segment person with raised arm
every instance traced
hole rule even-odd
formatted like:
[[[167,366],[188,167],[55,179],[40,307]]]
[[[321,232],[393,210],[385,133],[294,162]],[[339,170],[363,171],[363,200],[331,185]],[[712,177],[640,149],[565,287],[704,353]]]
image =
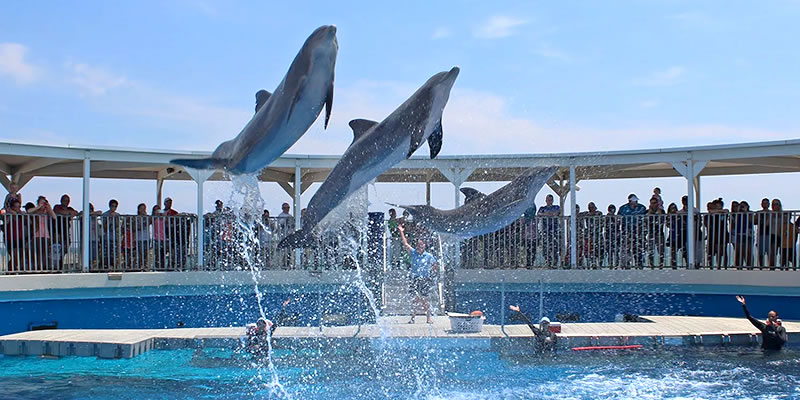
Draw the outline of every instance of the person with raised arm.
[[[754,318],[749,312],[746,306],[746,302],[744,296],[736,296],[736,298],[742,305],[746,317],[762,334],[761,349],[775,351],[780,350],[787,343],[788,339],[787,333],[780,320],[776,311],[772,310],[768,312],[766,323],[760,321]]]
[[[405,234],[405,227],[401,225],[397,228],[403,245],[409,253],[411,262],[411,285],[410,290],[415,299],[412,301],[410,324],[414,323],[418,305],[423,305],[426,315],[426,323],[432,324],[430,305],[428,299],[433,282],[432,276],[438,265],[436,258],[430,253],[426,251],[426,242],[420,238],[416,240],[416,249],[409,244]]]
[[[525,322],[534,334],[536,341],[536,345],[535,349],[537,353],[551,352],[555,352],[557,345],[557,335],[550,330],[550,321],[548,317],[542,317],[538,328],[534,325],[532,320],[527,315],[521,311],[519,306],[510,304],[509,309],[516,312],[518,317]]]

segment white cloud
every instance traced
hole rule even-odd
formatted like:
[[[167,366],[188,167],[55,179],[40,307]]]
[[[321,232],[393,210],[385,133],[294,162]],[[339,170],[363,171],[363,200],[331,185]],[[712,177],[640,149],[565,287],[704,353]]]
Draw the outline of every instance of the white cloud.
[[[211,150],[222,141],[234,137],[248,121],[252,114],[246,107],[236,108],[219,106],[197,97],[158,88],[150,84],[128,78],[110,70],[83,63],[66,63],[67,74],[65,80],[76,87],[79,95],[98,111],[111,115],[137,118],[137,122],[154,127],[149,133],[136,137],[107,137],[116,145],[136,145],[140,147],[159,148],[170,147],[178,149]],[[179,137],[173,133],[191,133],[191,137]],[[165,135],[166,131],[173,135]],[[156,145],[148,143],[155,141]]]
[[[16,43],[0,43],[0,76],[8,76],[18,84],[28,84],[37,80],[41,75],[41,69],[37,67],[25,60],[25,56],[27,52],[27,48],[23,45]]]
[[[546,43],[540,45],[533,48],[533,52],[541,57],[555,60],[564,61],[570,61],[573,59],[567,54],[557,49]]]
[[[446,38],[452,36],[452,32],[453,33],[451,29],[447,27],[437,27],[432,34],[431,38],[434,39],[441,39]]]
[[[514,28],[528,23],[528,21],[508,16],[492,16],[485,23],[477,27],[474,32],[474,37],[485,39],[497,39],[515,35]]]
[[[105,69],[88,65],[83,63],[75,63],[69,62],[64,65],[68,70],[71,76],[68,80],[80,89],[82,95],[100,96],[105,94],[110,90],[124,86],[129,84],[128,80],[123,76],[112,73]]]
[[[673,66],[665,70],[656,71],[645,77],[633,79],[633,84],[641,86],[666,86],[673,85],[679,82],[682,77],[687,73],[686,69],[682,66]]]
[[[667,125],[654,126],[645,122],[637,126],[625,126],[617,128],[599,128],[571,123],[567,121],[543,123],[514,113],[508,100],[494,93],[455,87],[443,115],[444,142],[441,154],[498,154],[625,150],[784,139],[796,137],[796,132],[771,131],[731,126],[721,124]],[[381,121],[416,90],[415,86],[394,82],[362,81],[352,86],[338,87],[329,131],[323,131],[320,120],[288,152],[294,154],[342,154],[352,140],[352,134],[346,122],[358,117]],[[657,107],[660,101],[656,100],[643,100],[641,107]],[[416,154],[426,154],[428,149],[419,149]]]

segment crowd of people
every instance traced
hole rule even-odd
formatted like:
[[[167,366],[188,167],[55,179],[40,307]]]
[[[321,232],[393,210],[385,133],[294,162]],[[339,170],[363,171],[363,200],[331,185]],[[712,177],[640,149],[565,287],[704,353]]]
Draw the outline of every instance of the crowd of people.
[[[585,267],[675,267],[688,265],[688,196],[682,196],[680,208],[676,203],[664,204],[660,188],[655,188],[646,205],[641,204],[636,194],[630,194],[623,206],[609,205],[605,214],[592,202],[588,203],[586,212],[576,206],[576,252],[578,265]],[[694,242],[695,264],[710,267],[797,267],[796,247],[800,222],[798,215],[784,210],[779,199],[762,199],[760,211],[752,211],[747,201],[732,201],[728,209],[722,197],[707,203],[707,212],[701,214],[698,208],[694,208]],[[474,267],[493,267],[538,266],[563,267],[571,265],[570,222],[552,195],[547,195],[545,204],[536,210],[532,209],[508,227],[496,232],[468,240],[462,251],[462,263]]]
[[[683,195],[682,202],[665,205],[659,188],[655,188],[647,202],[642,205],[637,195],[631,194],[622,206],[608,205],[605,214],[591,201],[584,212],[577,207],[576,251],[578,265],[584,267],[675,267],[688,265],[688,197]],[[796,249],[800,219],[795,213],[784,211],[780,199],[762,199],[760,210],[752,211],[747,201],[734,201],[727,204],[720,198],[707,203],[705,213],[694,210],[694,251],[696,265],[715,267],[797,267]],[[106,211],[97,210],[90,204],[91,223],[89,230],[91,264],[100,270],[149,269],[185,269],[198,234],[195,215],[176,211],[171,198],[165,198],[163,210],[158,204],[149,209],[145,203],[138,204],[135,216],[123,216],[118,212],[119,202],[111,198]],[[80,265],[77,256],[68,257],[71,248],[74,255],[80,247],[82,213],[71,207],[70,195],[61,196],[59,204],[52,206],[45,196],[39,196],[35,202],[24,202],[16,186],[11,183],[0,213],[6,248],[9,271],[38,270],[67,270],[66,264]],[[503,230],[464,241],[461,250],[462,264],[468,267],[493,268],[524,266],[566,267],[571,264],[570,222],[552,195],[547,195],[544,206],[526,211],[522,217]],[[233,246],[245,239],[243,230],[237,228],[233,211],[217,199],[214,211],[206,214],[203,235],[207,263],[238,265],[245,256],[254,257],[259,264],[292,265],[293,251],[276,251],[277,240],[293,230],[295,221],[289,202],[281,204],[281,213],[273,218],[265,208],[255,231],[259,246],[250,254],[243,254]],[[421,238],[430,246],[434,237],[424,226],[414,223],[406,210],[400,217],[395,209],[389,209],[387,222],[390,268],[410,268],[411,260],[402,243],[399,228],[403,228],[410,244]],[[319,262],[331,261],[330,255],[324,254]]]

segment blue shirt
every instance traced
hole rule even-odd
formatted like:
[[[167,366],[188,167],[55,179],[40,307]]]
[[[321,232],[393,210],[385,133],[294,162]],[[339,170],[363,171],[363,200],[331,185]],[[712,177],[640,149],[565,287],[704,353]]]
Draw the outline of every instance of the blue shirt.
[[[413,277],[420,278],[430,278],[432,266],[437,262],[435,257],[430,252],[424,252],[421,254],[412,248],[410,252],[411,266],[411,273]]]

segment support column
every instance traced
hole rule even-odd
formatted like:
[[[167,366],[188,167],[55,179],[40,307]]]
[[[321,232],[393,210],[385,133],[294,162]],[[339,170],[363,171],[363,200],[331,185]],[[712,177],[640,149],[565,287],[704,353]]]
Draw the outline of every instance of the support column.
[[[198,253],[197,260],[197,270],[205,270],[204,259],[204,233],[205,235],[203,210],[204,182],[210,178],[215,171],[213,170],[201,170],[190,168],[185,168],[186,171],[196,183],[197,187],[197,202],[196,206],[197,220],[197,234],[196,236],[197,244],[196,248]]]
[[[302,227],[301,205],[302,183],[302,171],[300,165],[295,165],[294,184],[294,192],[293,201],[294,213],[295,229],[298,230]],[[301,257],[303,252],[302,249],[295,249],[295,268],[298,269],[301,267]]]
[[[570,254],[571,266],[576,269],[577,265],[577,216],[575,211],[576,199],[576,185],[575,166],[571,164],[569,168],[570,190],[571,211],[570,214],[570,243],[571,247]]]
[[[460,203],[460,188],[463,183],[467,180],[474,170],[473,168],[460,168],[455,167],[451,168],[444,168],[439,170],[454,186],[454,208],[459,207]]]
[[[428,181],[426,181],[426,205],[430,206],[431,204],[431,183],[428,179]]]
[[[687,178],[687,241],[686,245],[687,251],[687,268],[695,268],[695,245],[694,208],[694,163],[692,160],[688,160],[686,164]]]
[[[700,208],[702,203],[701,198],[701,180],[700,176],[696,173],[695,182],[694,184],[695,188],[695,204],[696,204],[698,208]]]
[[[699,175],[709,161],[696,161],[692,159],[692,155],[689,153],[687,161],[683,162],[673,163],[673,168],[687,180],[687,236],[686,240],[687,262],[687,268],[694,268],[696,265],[696,253],[695,255],[696,243],[695,212],[696,200],[699,204],[699,188],[695,192],[695,182],[699,183],[700,178]]]
[[[82,211],[82,223],[81,228],[82,234],[81,238],[82,262],[82,268],[84,272],[89,272],[90,266],[90,217],[90,209],[89,205],[90,201],[90,159],[88,155],[86,155],[83,161],[83,180]]]

